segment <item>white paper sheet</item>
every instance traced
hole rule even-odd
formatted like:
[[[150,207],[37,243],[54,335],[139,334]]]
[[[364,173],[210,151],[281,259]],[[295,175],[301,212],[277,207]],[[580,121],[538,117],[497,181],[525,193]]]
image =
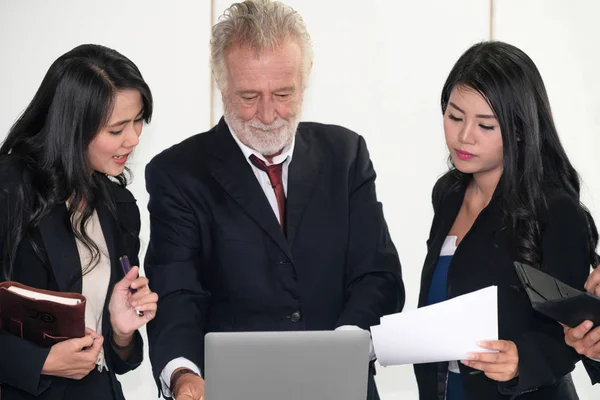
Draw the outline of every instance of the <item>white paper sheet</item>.
[[[371,327],[373,343],[379,363],[384,366],[462,360],[471,352],[490,352],[476,345],[479,340],[498,340],[498,321],[497,286],[491,286],[486,288],[433,305],[405,312],[384,316],[379,325]]]
[[[52,302],[67,305],[76,305],[81,303],[81,299],[74,299],[65,297],[61,297],[32,291],[31,290],[14,286],[10,286],[7,290],[15,293],[21,296],[30,298],[36,300],[40,300]]]

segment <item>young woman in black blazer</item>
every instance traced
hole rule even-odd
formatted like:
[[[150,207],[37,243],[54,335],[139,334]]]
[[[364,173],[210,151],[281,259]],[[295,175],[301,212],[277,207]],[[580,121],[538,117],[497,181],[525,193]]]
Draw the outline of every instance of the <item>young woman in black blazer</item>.
[[[450,153],[451,169],[435,184],[432,197],[435,214],[427,244],[428,252],[423,268],[419,303],[420,307],[465,294],[492,285],[498,286],[499,340],[480,343],[481,347],[499,351],[495,353],[477,353],[462,361],[414,365],[421,400],[479,400],[508,399],[565,400],[578,398],[570,376],[579,357],[565,342],[561,325],[534,311],[513,267],[513,261],[520,261],[537,267],[573,287],[583,289],[592,262],[597,265],[594,251],[598,237],[593,219],[579,200],[580,186],[579,179],[558,138],[542,78],[532,60],[518,48],[501,42],[485,42],[474,45],[462,55],[453,68],[443,88],[441,101],[446,142]]]
[[[135,368],[142,362],[143,341],[137,330],[155,316],[157,295],[151,292],[146,278],[138,277],[138,263],[140,216],[134,197],[125,187],[127,183],[125,162],[138,143],[144,121],[149,121],[152,111],[152,95],[136,66],[127,58],[115,51],[98,45],[82,45],[61,56],[51,66],[32,101],[11,129],[0,150],[0,281],[13,280],[32,287],[57,291],[83,293],[86,297],[86,336],[57,343],[52,340],[40,346],[0,329],[0,399],[5,400],[39,399],[52,400],[75,399],[124,399],[117,376]],[[120,265],[119,257],[127,255],[134,266],[126,276]]]

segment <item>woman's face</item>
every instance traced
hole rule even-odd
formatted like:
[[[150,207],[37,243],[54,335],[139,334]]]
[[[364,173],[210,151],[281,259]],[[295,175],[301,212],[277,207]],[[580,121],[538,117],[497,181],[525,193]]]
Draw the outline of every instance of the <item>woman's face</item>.
[[[141,95],[138,91],[130,89],[117,92],[115,97],[113,110],[107,124],[100,131],[90,143],[88,147],[88,162],[92,169],[101,173],[111,176],[119,176],[124,170],[126,161],[139,141],[143,125],[143,104]]]
[[[461,172],[475,175],[503,169],[503,145],[501,131],[496,116],[482,95],[470,87],[458,86],[453,89],[449,98],[449,102],[444,115],[444,128],[446,143],[455,167]]]

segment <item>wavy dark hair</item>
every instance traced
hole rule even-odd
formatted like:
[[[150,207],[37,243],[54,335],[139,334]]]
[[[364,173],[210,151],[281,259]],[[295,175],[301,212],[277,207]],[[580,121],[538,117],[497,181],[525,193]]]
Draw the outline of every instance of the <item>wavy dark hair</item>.
[[[586,207],[580,201],[580,182],[578,174],[570,162],[561,144],[553,119],[548,97],[541,75],[531,58],[515,46],[497,41],[488,41],[473,45],[457,60],[444,85],[441,96],[441,110],[445,113],[452,90],[456,87],[470,88],[482,95],[495,114],[501,130],[503,145],[503,172],[499,184],[505,217],[511,224],[517,235],[519,254],[523,261],[541,269],[542,264],[540,244],[542,227],[539,222],[539,216],[547,207],[545,188],[554,188],[564,191],[580,204],[588,220],[590,255],[590,263],[596,267],[600,258],[595,251],[598,240],[598,234],[594,221]],[[450,158],[451,169],[449,173],[451,177],[449,190],[466,186],[473,175],[457,171]]]
[[[127,186],[129,170],[116,177],[108,178],[100,172],[91,173],[88,161],[88,145],[107,123],[113,110],[115,96],[118,91],[131,89],[140,92],[143,104],[143,119],[147,124],[151,119],[153,104],[151,92],[136,65],[130,60],[115,50],[95,44],[85,44],[75,48],[60,57],[51,65],[33,99],[12,127],[0,149],[0,159],[17,159],[25,165],[32,177],[31,182],[20,182],[13,188],[11,209],[2,258],[2,268],[5,279],[10,279],[14,267],[13,263],[19,245],[33,230],[55,205],[69,201],[69,221],[75,221],[74,235],[92,252],[92,262],[84,270],[88,273],[99,261],[99,248],[86,233],[85,224],[99,203],[108,204],[111,214],[116,215],[115,205],[108,193],[111,180],[122,186]],[[74,218],[76,210],[82,214],[79,218]]]

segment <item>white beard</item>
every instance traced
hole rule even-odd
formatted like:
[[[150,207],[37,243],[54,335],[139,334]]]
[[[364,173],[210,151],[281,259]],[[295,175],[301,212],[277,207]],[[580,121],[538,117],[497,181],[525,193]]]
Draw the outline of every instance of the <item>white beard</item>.
[[[267,125],[255,119],[246,122],[233,113],[231,108],[224,104],[224,118],[227,124],[242,143],[267,157],[275,155],[281,152],[283,148],[290,144],[296,133],[299,123],[299,115],[295,115],[288,121],[278,117],[272,124]]]

